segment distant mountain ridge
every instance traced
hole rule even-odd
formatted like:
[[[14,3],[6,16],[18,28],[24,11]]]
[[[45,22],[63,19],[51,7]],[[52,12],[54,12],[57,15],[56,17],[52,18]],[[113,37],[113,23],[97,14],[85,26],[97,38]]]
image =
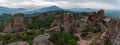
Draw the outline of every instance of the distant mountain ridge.
[[[72,9],[68,9],[68,10],[76,12],[87,12],[98,11],[98,9],[96,9],[86,8],[82,9],[84,8],[70,8]]]
[[[27,14],[39,12],[41,13],[49,11],[60,10],[61,10],[63,9],[57,6],[49,6],[51,7],[46,7],[38,9],[32,10],[33,11],[24,12]]]
[[[87,12],[98,11],[98,9],[84,8],[78,8],[64,9],[59,7],[54,5],[54,6],[45,7],[43,8],[39,8],[31,10],[27,9],[29,10],[22,8],[12,8],[4,7],[0,7],[0,15],[4,13],[11,14],[19,13],[30,14],[37,13],[41,13],[49,11],[60,10],[67,10],[75,12]],[[109,17],[119,17],[120,19],[120,12],[119,14],[120,10],[105,10],[105,15]]]
[[[26,11],[26,9],[20,8],[15,9],[17,8],[10,8],[4,7],[0,7],[0,14],[6,13],[9,14],[22,13]]]
[[[0,8],[0,15],[4,13],[10,14],[21,13],[30,14],[38,12],[42,13],[43,12],[52,11],[57,10],[61,10],[63,9],[57,6],[50,6],[48,7],[40,8],[32,10],[29,11],[23,8],[16,8],[18,9],[13,8],[1,7]]]

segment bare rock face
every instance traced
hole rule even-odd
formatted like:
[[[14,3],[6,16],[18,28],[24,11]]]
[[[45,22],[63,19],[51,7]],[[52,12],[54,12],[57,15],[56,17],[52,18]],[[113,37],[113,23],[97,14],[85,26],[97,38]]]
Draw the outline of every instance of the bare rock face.
[[[69,32],[71,27],[70,18],[70,17],[69,13],[68,13],[64,15],[64,17],[63,21],[64,19],[63,23],[63,27],[65,32]]]
[[[110,25],[108,29],[105,31],[104,32],[100,37],[101,40],[96,42],[103,45],[106,44],[103,42],[107,41],[108,38],[112,44],[113,45],[114,45],[116,36],[117,35],[117,31],[116,31],[118,24],[117,26],[118,22],[119,21],[112,19],[110,21]]]
[[[60,26],[61,24],[61,17],[58,15],[57,15],[54,20],[52,24],[51,23],[51,27]]]
[[[88,18],[88,22],[87,20],[88,24],[88,29],[92,30],[96,21],[96,12],[91,12],[87,15],[89,15]]]
[[[120,44],[119,41],[120,43],[120,29],[119,31],[120,27],[120,21],[119,19],[118,28],[116,32],[118,32],[115,40],[115,44],[118,45]]]
[[[20,32],[25,31],[25,27],[23,21],[24,23],[24,14],[20,13],[16,14],[15,13],[14,17],[13,30],[16,32]]]
[[[40,35],[34,38],[33,43],[33,45],[55,45],[49,41],[48,38],[50,37],[49,34],[45,33],[47,34],[41,35]]]
[[[27,42],[23,41],[19,42],[17,42],[9,44],[7,45],[29,45]]]
[[[104,10],[102,9],[100,10],[99,10],[97,14],[98,16],[97,17],[99,22],[103,22],[104,16]]]
[[[88,17],[88,21],[95,22],[96,20],[96,12],[91,12],[87,15],[90,15]]]
[[[73,15],[70,15],[70,19],[71,29],[74,29],[75,28],[74,24],[75,20]]]
[[[28,20],[28,24],[31,24],[33,20],[30,18]]]
[[[98,39],[94,42],[92,42],[92,45],[105,45],[105,41],[102,39]]]
[[[82,20],[82,15],[78,15],[78,20],[80,24]]]
[[[55,18],[51,25],[52,28],[57,27],[55,30],[60,31],[61,25],[62,23],[60,15],[56,15],[58,16],[55,16]]]
[[[100,26],[101,32],[104,32],[105,28],[106,28],[103,23],[104,19],[104,10],[102,9],[98,11],[97,14],[97,23],[98,25],[96,26],[99,26],[98,29]],[[109,21],[109,17],[108,20],[106,17],[106,21]]]
[[[115,39],[117,34],[118,33],[116,29],[117,29],[118,23],[118,21],[113,19],[111,19],[110,23],[110,27],[108,28],[108,32],[112,43]]]
[[[46,17],[45,13],[44,15],[40,15],[38,16],[38,20],[42,20],[46,18]]]
[[[82,40],[82,39],[75,45],[90,45],[90,42],[85,40]]]
[[[0,45],[3,45],[3,41],[1,39],[0,41]]]
[[[4,28],[3,32],[8,33],[8,32],[12,32],[12,21],[10,20],[6,20],[4,23]]]

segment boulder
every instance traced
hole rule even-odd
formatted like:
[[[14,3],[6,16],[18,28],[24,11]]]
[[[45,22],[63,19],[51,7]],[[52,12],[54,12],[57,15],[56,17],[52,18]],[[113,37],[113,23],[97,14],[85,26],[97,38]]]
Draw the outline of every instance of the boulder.
[[[19,42],[18,42],[7,44],[10,45],[29,45],[27,42],[23,41]]]
[[[47,33],[43,35],[40,35],[34,38],[33,43],[33,45],[55,45],[48,40],[48,38],[51,36]]]

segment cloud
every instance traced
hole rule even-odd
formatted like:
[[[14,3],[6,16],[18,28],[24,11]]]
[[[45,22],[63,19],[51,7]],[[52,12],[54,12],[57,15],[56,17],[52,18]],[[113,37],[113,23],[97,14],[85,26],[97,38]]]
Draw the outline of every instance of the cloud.
[[[3,6],[13,8],[20,8],[18,7],[29,8],[27,7],[32,8],[34,8],[32,7],[36,8],[49,6],[54,5],[56,5],[63,8],[77,8],[75,7],[80,8],[88,8],[101,9],[101,8],[106,9],[120,9],[120,1],[118,0],[0,0],[0,4],[2,4],[0,6]]]
[[[3,4],[1,5],[0,6],[4,6],[8,7],[13,8],[26,7],[41,7],[48,6],[53,3],[49,2],[46,2],[41,0],[0,0],[0,4]]]

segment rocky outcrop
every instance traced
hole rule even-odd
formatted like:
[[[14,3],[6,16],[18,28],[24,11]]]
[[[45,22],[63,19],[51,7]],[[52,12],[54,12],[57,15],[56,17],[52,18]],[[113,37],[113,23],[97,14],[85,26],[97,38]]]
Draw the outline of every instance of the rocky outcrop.
[[[109,40],[111,43],[111,45],[115,45],[115,39],[118,33],[117,30],[118,26],[117,28],[118,24],[118,21],[114,19],[111,19],[110,22],[109,26],[110,24],[109,28],[100,35],[100,38],[96,39],[95,42],[91,43],[93,44],[97,44],[104,45],[107,40]]]
[[[64,16],[63,23],[63,27],[65,32],[69,32],[69,31],[74,29],[76,27],[74,25],[75,21],[74,16],[68,13],[65,13]]]
[[[44,13],[44,15],[39,15],[38,18],[37,16],[38,20],[43,20],[47,17]]]
[[[105,45],[105,40],[103,39],[98,39],[97,40],[96,39],[94,43],[93,41],[91,45]]]
[[[70,14],[69,13],[65,13],[64,16],[63,23],[63,27],[65,32],[69,32],[71,28],[70,19]]]
[[[3,45],[3,41],[1,39],[0,41],[0,45]]]
[[[120,19],[119,22],[117,32],[118,32],[116,37],[115,40],[115,44],[118,45],[120,44],[120,29],[119,31],[120,27]]]
[[[33,21],[30,17],[27,21],[28,24],[32,24],[32,20]]]
[[[55,15],[56,13],[57,12],[53,12],[49,11],[51,12],[45,12],[47,13],[38,14],[40,15],[36,17],[38,21],[39,20],[43,20],[47,18],[47,17],[51,15]]]
[[[19,42],[17,42],[9,44],[7,45],[29,45],[27,42],[23,41]]]
[[[78,20],[80,24],[82,20],[82,15],[78,15]]]
[[[102,9],[97,12],[98,17],[97,15],[98,20],[96,21],[103,23],[104,15],[104,10]]]
[[[14,15],[14,19],[13,28],[14,32],[21,32],[26,30],[23,22],[24,22],[24,14],[20,13]]]
[[[96,20],[96,12],[91,12],[87,15],[89,15],[88,18],[88,22],[87,20],[88,24],[88,29],[91,30],[94,28]]]
[[[118,21],[113,19],[110,21],[110,26],[108,30],[108,31],[110,38],[110,40],[113,44],[118,33],[117,29],[118,27],[117,28],[118,24]],[[118,28],[118,30],[119,30],[119,29]]]
[[[58,14],[56,17],[55,15],[55,18],[51,25],[51,27],[60,26],[62,22],[61,23],[61,18]]]
[[[55,18],[51,25],[52,28],[49,30],[54,29],[60,31],[61,25],[62,25],[62,21],[60,15],[56,15],[58,16],[55,16]]]
[[[73,15],[70,15],[70,18],[69,18],[71,26],[71,30],[74,30],[75,26],[74,27],[75,19]]]
[[[12,32],[12,21],[10,20],[6,20],[4,23],[4,27],[3,32],[8,33]]]
[[[41,35],[40,35],[34,38],[33,43],[33,45],[55,45],[48,40],[48,39],[50,36],[50,35],[46,33],[47,34]]]

